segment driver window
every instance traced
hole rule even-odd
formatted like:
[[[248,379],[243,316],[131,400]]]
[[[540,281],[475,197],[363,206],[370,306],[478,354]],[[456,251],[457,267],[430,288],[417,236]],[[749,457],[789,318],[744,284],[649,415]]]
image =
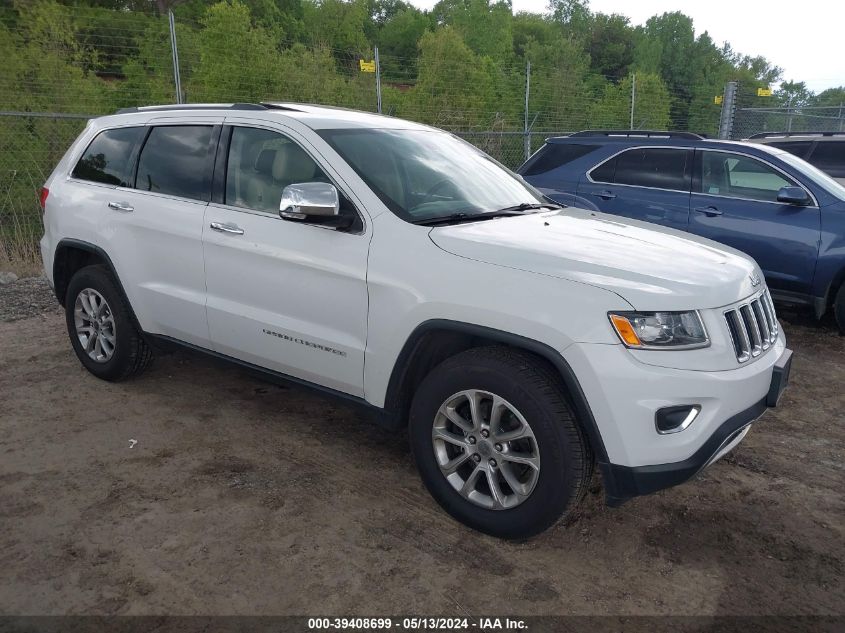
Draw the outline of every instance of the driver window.
[[[306,182],[331,182],[315,162],[300,146],[281,134],[260,128],[233,127],[228,158],[225,197],[226,204],[264,212],[278,213],[282,190],[288,185]]]
[[[703,151],[701,165],[701,193],[741,198],[751,200],[776,202],[779,189],[785,186],[796,186],[796,183],[765,163],[746,156],[723,152]]]

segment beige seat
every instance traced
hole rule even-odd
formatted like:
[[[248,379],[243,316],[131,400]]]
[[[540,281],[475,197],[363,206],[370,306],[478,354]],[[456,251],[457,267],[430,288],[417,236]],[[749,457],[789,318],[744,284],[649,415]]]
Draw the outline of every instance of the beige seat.
[[[291,184],[315,181],[315,172],[323,176],[315,163],[303,150],[293,143],[286,143],[274,149],[263,149],[256,160],[254,172],[246,183],[247,205],[251,208],[270,211],[278,211],[283,188]]]

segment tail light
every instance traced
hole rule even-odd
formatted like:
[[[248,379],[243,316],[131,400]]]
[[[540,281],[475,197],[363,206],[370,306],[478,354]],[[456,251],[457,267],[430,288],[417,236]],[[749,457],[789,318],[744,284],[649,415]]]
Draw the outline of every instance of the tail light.
[[[40,200],[40,206],[43,212],[46,208],[46,203],[49,193],[48,188],[42,187],[40,191],[39,202]]]

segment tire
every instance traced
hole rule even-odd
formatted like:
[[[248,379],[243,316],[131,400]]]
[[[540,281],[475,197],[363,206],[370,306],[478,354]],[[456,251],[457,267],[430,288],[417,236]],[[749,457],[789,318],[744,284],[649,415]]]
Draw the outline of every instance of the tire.
[[[592,475],[593,459],[590,447],[565,396],[562,381],[545,361],[528,353],[505,347],[485,347],[468,350],[448,359],[434,369],[421,383],[412,401],[409,423],[411,449],[423,482],[436,500],[452,517],[477,530],[498,537],[512,539],[529,537],[545,530],[582,499]],[[477,400],[476,411],[481,411],[481,426],[472,420],[470,402]],[[493,421],[489,410],[495,401],[500,422]],[[467,483],[479,467],[482,471],[471,485]],[[458,470],[447,475],[441,468],[452,469],[459,462]],[[462,494],[457,488],[468,486],[469,494]],[[493,494],[491,475],[500,495]],[[440,438],[444,430],[450,433],[445,441]],[[522,439],[504,441],[520,434]],[[486,417],[488,435],[483,435]],[[446,416],[446,405],[454,408]],[[463,427],[455,423],[455,412]]]
[[[96,377],[109,381],[122,381],[144,370],[152,360],[152,350],[144,341],[134,323],[130,307],[108,270],[102,266],[95,265],[82,268],[74,274],[68,285],[65,301],[66,324],[73,349],[83,366]],[[96,318],[92,320],[91,306],[96,306]],[[84,329],[83,335],[78,332],[78,325]],[[84,332],[94,332],[93,336]]]
[[[839,288],[834,301],[834,314],[836,322],[840,332],[840,334],[845,335],[845,283],[842,283]]]

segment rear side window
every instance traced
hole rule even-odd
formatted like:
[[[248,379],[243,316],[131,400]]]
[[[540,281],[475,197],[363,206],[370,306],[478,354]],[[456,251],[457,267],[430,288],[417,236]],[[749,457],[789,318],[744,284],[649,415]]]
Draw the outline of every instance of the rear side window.
[[[814,141],[795,141],[793,142],[777,142],[769,143],[768,145],[788,152],[799,157],[805,157],[813,142]]]
[[[136,182],[136,189],[204,201],[210,200],[212,126],[160,126],[152,129],[140,154]]]
[[[833,176],[838,178],[845,177],[845,142],[823,142],[818,142],[816,146],[808,160],[813,165]]]
[[[544,174],[580,158],[595,150],[599,146],[593,145],[547,143],[529,163],[524,166],[520,173],[524,176],[530,176]]]
[[[655,188],[684,191],[689,191],[690,185],[691,165],[687,165],[692,155],[690,150],[666,148],[638,148],[623,152],[617,158],[613,183]]]
[[[145,128],[141,127],[126,127],[103,131],[97,135],[87,148],[72,172],[72,177],[83,180],[119,186],[129,186],[131,179],[129,172],[131,156],[136,144],[141,141]]]

